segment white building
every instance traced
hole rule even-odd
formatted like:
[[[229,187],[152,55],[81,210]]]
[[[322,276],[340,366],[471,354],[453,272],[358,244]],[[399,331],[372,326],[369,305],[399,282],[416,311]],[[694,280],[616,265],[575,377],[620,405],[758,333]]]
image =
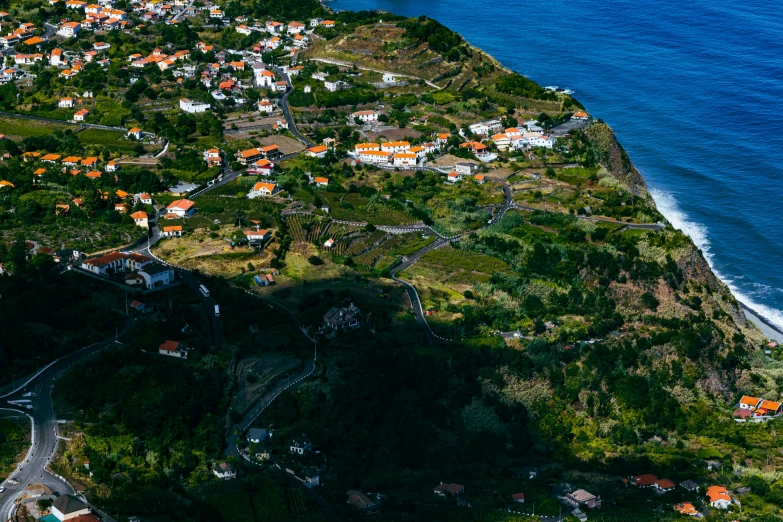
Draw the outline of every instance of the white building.
[[[394,153],[407,152],[410,148],[410,143],[406,141],[390,141],[381,143],[381,151]]]
[[[334,92],[350,88],[350,84],[340,80],[333,82],[329,81],[325,81],[324,84],[325,88],[330,92]]]
[[[376,164],[388,164],[391,160],[393,154],[389,152],[370,150],[364,150],[359,153],[359,158],[363,163]]]
[[[463,178],[462,174],[457,172],[450,172],[447,176],[447,182],[451,183],[455,183],[462,180]]]
[[[172,202],[167,208],[167,213],[176,215],[179,217],[187,217],[191,215],[195,212],[195,204],[193,201],[186,199],[180,199]]]
[[[156,263],[150,263],[137,272],[144,280],[144,286],[149,289],[167,285],[175,281],[174,269],[173,268]]]
[[[213,469],[213,472],[219,479],[226,480],[236,479],[236,471],[232,465],[228,463],[223,462],[218,465]]]
[[[464,162],[460,162],[455,166],[454,170],[458,173],[462,174],[469,175],[476,171],[478,169],[478,165],[474,163]]]
[[[166,226],[162,227],[161,234],[162,237],[181,237],[183,232],[182,226]]]
[[[273,195],[277,190],[277,184],[270,182],[259,182],[254,185],[252,190],[248,194],[248,198],[253,199],[257,197],[267,197]]]
[[[275,84],[275,74],[268,70],[263,68],[254,68],[254,82],[256,87],[267,88],[273,88]]]
[[[303,456],[305,452],[309,452],[312,448],[311,442],[309,438],[305,436],[294,437],[289,449],[290,453],[295,453]]]
[[[68,38],[72,38],[78,35],[82,25],[78,22],[67,22],[62,24],[57,31],[58,35]]]
[[[275,108],[275,104],[271,103],[268,99],[264,98],[257,103],[259,112],[268,114],[274,112]]]
[[[210,104],[184,98],[180,100],[180,107],[182,111],[190,113],[201,113],[205,112],[211,108]]]
[[[397,153],[393,155],[393,162],[394,166],[403,166],[407,167],[412,166],[416,166],[418,157],[416,153]]]
[[[181,343],[174,341],[168,340],[159,346],[159,354],[179,358],[187,358],[187,354],[182,348]]]
[[[357,118],[363,122],[363,123],[374,122],[378,121],[379,117],[379,113],[375,111],[371,110],[366,110],[362,111],[358,111],[351,114],[352,118],[356,119]]]

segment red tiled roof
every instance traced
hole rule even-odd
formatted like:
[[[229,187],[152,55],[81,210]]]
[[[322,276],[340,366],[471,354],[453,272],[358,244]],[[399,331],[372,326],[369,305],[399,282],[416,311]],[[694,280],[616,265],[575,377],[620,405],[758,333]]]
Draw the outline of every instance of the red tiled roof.
[[[168,340],[159,346],[159,350],[161,350],[171,352],[177,351],[179,347],[180,343],[175,341]]]

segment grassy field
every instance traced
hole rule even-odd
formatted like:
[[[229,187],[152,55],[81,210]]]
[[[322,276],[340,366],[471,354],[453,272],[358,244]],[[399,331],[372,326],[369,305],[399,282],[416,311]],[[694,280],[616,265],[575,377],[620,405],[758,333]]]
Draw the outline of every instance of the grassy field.
[[[418,219],[404,212],[394,209],[387,205],[366,198],[357,193],[340,194],[323,192],[323,196],[330,202],[332,218],[340,220],[368,222],[377,225],[386,225],[390,226],[416,223]]]
[[[5,117],[0,117],[0,134],[5,134],[11,136],[22,138],[31,137],[37,137],[49,134],[56,130],[75,129],[75,126],[62,125],[53,123]]]
[[[260,254],[253,249],[246,246],[231,247],[230,241],[226,239],[237,227],[223,226],[216,232],[211,232],[205,229],[199,229],[182,237],[170,238],[160,242],[154,249],[156,255],[167,261],[176,265],[199,270],[206,274],[230,278],[234,277],[249,269],[248,263],[252,263],[254,267],[268,267],[272,257],[272,251],[274,247],[274,240],[266,245]]]
[[[103,146],[115,151],[129,153],[136,149],[137,143],[125,139],[125,133],[120,131],[97,129],[87,129],[77,134],[79,141],[84,145]]]

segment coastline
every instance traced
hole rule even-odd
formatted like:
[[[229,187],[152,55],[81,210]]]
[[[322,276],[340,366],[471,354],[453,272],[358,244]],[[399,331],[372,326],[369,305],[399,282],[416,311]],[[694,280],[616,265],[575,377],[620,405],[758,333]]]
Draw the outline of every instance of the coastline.
[[[758,326],[764,336],[783,343],[783,324],[781,320],[783,312],[772,304],[761,303],[751,291],[741,289],[738,284],[732,284],[737,277],[725,274],[714,266],[713,255],[710,250],[708,225],[692,219],[678,203],[673,194],[665,185],[649,185],[647,177],[640,173],[644,179],[655,206],[673,226],[685,233],[703,254],[712,272],[728,289],[731,294],[741,305],[748,319]],[[511,72],[519,70],[511,64],[507,65],[481,46],[482,40],[471,42],[456,26],[453,30],[458,31],[471,49],[482,54],[485,59],[505,70]],[[341,2],[331,0],[325,1],[331,11],[340,11]],[[568,77],[551,79],[550,83],[568,83]],[[376,9],[381,12],[399,12],[397,9]],[[538,82],[535,75],[524,75],[534,81]],[[617,137],[618,143],[622,144],[622,137],[618,132]],[[671,199],[670,204],[662,200],[667,197]],[[634,166],[633,157],[629,151],[629,157]],[[422,8],[418,12],[429,11]],[[433,14],[427,14],[434,18],[438,18]],[[370,4],[367,9],[373,9]],[[408,13],[398,13],[406,16]]]
[[[780,343],[783,343],[783,331],[766,319],[760,314],[742,302],[738,300],[741,307],[747,318],[752,322],[757,325],[763,334],[769,338]]]

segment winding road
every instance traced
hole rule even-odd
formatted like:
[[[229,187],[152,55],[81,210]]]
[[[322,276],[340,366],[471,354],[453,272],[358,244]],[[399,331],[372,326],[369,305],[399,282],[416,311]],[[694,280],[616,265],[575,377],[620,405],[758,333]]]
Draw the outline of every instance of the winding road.
[[[53,410],[51,393],[56,379],[68,369],[113,344],[114,336],[83,348],[52,362],[15,390],[0,398],[0,410],[18,412],[30,417],[32,424],[31,446],[25,459],[2,485],[7,490],[0,494],[0,520],[9,520],[16,505],[15,500],[21,496],[30,483],[42,484],[62,494],[71,494],[75,493],[69,484],[47,471],[46,467],[57,449],[58,439],[58,421]],[[133,320],[127,317],[119,335],[126,333],[133,325]]]
[[[287,85],[286,91],[280,99],[279,104],[281,108],[288,125],[288,129],[291,134],[308,147],[312,147],[316,144],[302,135],[297,129],[296,124],[290,111],[290,107],[288,101],[288,97],[293,88],[289,76],[281,69],[275,66],[271,66],[274,72],[283,78]]]

